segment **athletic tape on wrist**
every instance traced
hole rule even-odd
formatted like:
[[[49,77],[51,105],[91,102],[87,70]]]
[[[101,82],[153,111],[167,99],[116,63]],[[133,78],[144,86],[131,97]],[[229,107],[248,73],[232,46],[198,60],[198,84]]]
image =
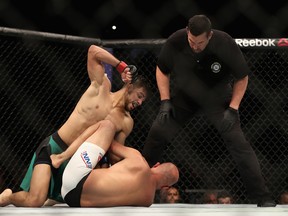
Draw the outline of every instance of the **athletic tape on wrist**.
[[[128,65],[124,62],[122,61],[120,61],[116,67],[116,70],[121,74]]]

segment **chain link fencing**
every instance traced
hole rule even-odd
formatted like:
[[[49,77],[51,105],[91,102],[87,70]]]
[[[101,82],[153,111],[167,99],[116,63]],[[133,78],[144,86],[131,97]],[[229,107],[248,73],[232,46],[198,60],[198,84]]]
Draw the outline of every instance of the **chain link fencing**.
[[[90,83],[86,69],[87,51],[91,43],[102,45],[115,55],[119,59],[137,66],[139,72],[149,78],[153,94],[140,108],[132,112],[135,123],[134,129],[127,140],[127,144],[141,151],[151,125],[157,114],[160,103],[155,77],[155,68],[157,56],[164,40],[110,41],[74,37],[70,38],[66,36],[26,32],[11,29],[1,31],[0,38],[0,80],[1,102],[0,111],[1,115],[0,136],[0,189],[1,193],[6,187],[17,190],[24,175],[34,152],[42,140],[60,127],[68,117],[79,99]],[[288,132],[288,75],[288,49],[282,48],[272,48],[258,49],[249,47],[242,50],[252,71],[247,90],[240,109],[240,117],[244,133],[257,154],[267,185],[271,191],[274,199],[278,198],[279,193],[288,188],[288,152],[287,148]],[[225,190],[229,191],[234,198],[235,203],[249,203],[245,189],[237,169],[221,138],[213,127],[206,121],[205,116],[199,115],[191,120],[168,145],[164,154],[164,160],[173,162],[180,168],[180,178],[177,184],[184,202],[191,203],[200,203],[203,192],[210,190],[220,191]],[[113,83],[112,90],[115,91],[121,87],[121,81],[118,73],[114,72],[114,68],[106,67]]]

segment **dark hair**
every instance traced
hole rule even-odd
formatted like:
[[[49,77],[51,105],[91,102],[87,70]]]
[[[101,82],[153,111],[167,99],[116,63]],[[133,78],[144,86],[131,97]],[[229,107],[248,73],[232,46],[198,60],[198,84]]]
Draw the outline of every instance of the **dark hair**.
[[[147,97],[149,97],[150,96],[152,92],[151,93],[151,88],[152,88],[150,84],[148,79],[144,76],[142,75],[138,75],[136,79],[134,80],[132,84],[133,84],[134,87],[139,88],[143,87],[146,91],[147,93]]]
[[[204,15],[196,15],[192,17],[191,17],[188,22],[188,28],[191,34],[195,36],[198,36],[205,32],[208,34],[210,33],[211,29],[212,28],[211,23],[208,17]]]

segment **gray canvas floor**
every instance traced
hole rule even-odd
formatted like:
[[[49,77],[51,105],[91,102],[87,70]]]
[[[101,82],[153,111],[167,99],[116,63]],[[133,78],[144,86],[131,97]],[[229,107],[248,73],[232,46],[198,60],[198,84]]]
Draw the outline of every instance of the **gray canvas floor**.
[[[52,207],[32,208],[26,208],[10,206],[0,208],[0,215],[7,216],[48,216],[52,215],[71,216],[100,216],[116,216],[114,215],[123,216],[142,215],[153,216],[214,216],[288,216],[288,205],[278,205],[273,208],[259,208],[254,205],[205,205],[183,204],[154,204],[148,208],[144,207],[120,207],[98,208],[71,208],[65,205],[57,205]]]

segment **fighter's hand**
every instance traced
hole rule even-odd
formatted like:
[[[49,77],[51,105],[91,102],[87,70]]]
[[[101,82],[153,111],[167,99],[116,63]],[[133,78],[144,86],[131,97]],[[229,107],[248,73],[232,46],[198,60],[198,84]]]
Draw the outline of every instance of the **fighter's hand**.
[[[108,153],[106,153],[97,164],[96,167],[97,168],[106,168],[110,167],[110,163]]]
[[[173,106],[169,99],[165,99],[167,100],[163,100],[162,99],[160,108],[157,118],[159,123],[162,125],[166,123],[171,119],[169,118],[175,117],[175,111]]]
[[[138,74],[136,66],[132,65],[128,65],[125,69],[121,75],[122,81],[126,83],[131,83],[135,82],[136,78],[137,80]]]
[[[220,127],[220,132],[223,133],[228,131],[233,127],[237,120],[239,120],[239,115],[238,110],[234,109],[230,107],[229,108],[225,110],[223,119],[222,120]]]
[[[116,67],[117,71],[121,74],[122,81],[126,83],[133,83],[137,78],[138,74],[136,66],[132,65],[127,65],[125,62],[121,61],[120,61]]]

